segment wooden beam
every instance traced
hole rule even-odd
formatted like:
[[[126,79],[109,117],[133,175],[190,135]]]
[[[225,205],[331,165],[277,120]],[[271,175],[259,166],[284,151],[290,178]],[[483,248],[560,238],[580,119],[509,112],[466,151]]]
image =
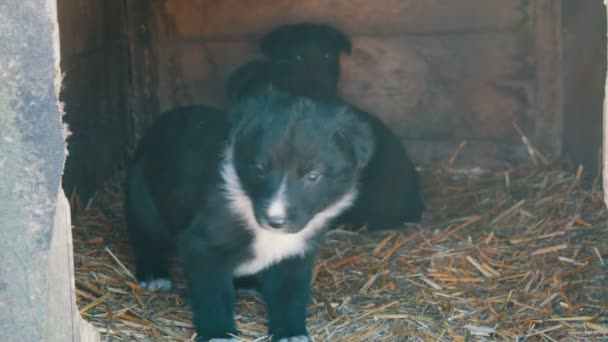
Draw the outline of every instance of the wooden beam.
[[[537,113],[535,127],[536,144],[541,148],[557,156],[561,155],[563,133],[563,82],[562,70],[561,1],[551,0],[538,0],[534,2],[535,44],[536,59],[535,64],[536,75],[535,82],[536,104]]]
[[[608,206],[608,70],[606,76],[605,91],[603,107],[603,179],[604,201]],[[604,0],[604,3],[607,8],[607,18],[608,16],[608,0]],[[608,35],[608,26],[607,28],[607,37]]]
[[[100,341],[100,336],[97,330],[80,316],[76,303],[74,271],[71,216],[69,202],[61,190],[58,195],[53,230],[53,235],[48,258],[48,290],[45,329],[45,341],[52,341],[93,342]]]
[[[60,187],[66,152],[65,133],[62,129],[62,113],[58,98],[61,82],[59,63],[59,38],[55,0],[25,0],[2,2],[0,20],[3,24],[3,33],[0,37],[0,125],[2,132],[0,147],[0,284],[0,341],[98,341],[99,337],[92,328],[84,324],[76,309],[71,248],[69,205]]]
[[[153,42],[159,39],[156,36],[162,28],[156,27],[153,9],[163,4],[156,2],[151,2],[144,0],[131,0],[126,2],[126,26],[129,48],[131,79],[131,96],[129,129],[130,147],[134,148],[137,142],[144,132],[159,115],[158,94],[157,96],[158,80],[157,52],[153,47]]]
[[[344,30],[350,35],[380,36],[410,34],[424,34],[444,32],[480,32],[508,30],[516,28],[526,20],[521,0],[447,0],[443,1],[421,0],[308,0],[304,1],[292,0],[274,0],[254,1],[232,0],[207,0],[205,1],[166,1],[162,10],[167,18],[177,18],[170,21],[173,32],[183,38],[225,39],[249,37],[259,37],[278,25],[303,21],[323,22],[330,23]]]

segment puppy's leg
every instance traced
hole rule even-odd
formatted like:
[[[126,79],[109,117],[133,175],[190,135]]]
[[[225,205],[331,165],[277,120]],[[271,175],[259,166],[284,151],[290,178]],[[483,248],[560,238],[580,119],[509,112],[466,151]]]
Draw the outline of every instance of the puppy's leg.
[[[198,341],[208,341],[214,339],[229,339],[231,334],[237,334],[234,318],[234,304],[235,298],[231,265],[225,258],[211,252],[202,240],[189,234],[185,234],[178,240],[178,247],[183,264],[186,277],[188,281],[191,305],[193,313],[193,321],[198,337]]]
[[[174,242],[169,235],[168,230],[164,225],[147,186],[142,166],[136,163],[129,175],[125,205],[125,214],[129,236],[129,241],[133,250],[136,266],[136,276],[141,286],[150,291],[167,291],[171,289],[172,285],[169,274],[169,264]]]
[[[133,248],[136,266],[136,277],[141,287],[153,292],[166,292],[172,289],[172,283],[169,272],[169,263],[171,255],[170,247],[163,243],[149,239],[139,234],[131,234],[130,238],[131,244]]]
[[[312,341],[308,335],[306,326],[307,308],[309,298],[312,272],[315,258],[314,253],[305,257],[298,257],[285,260],[263,272],[262,287],[263,295],[268,307],[268,318],[269,332],[272,336],[272,341],[283,342],[303,342]]]

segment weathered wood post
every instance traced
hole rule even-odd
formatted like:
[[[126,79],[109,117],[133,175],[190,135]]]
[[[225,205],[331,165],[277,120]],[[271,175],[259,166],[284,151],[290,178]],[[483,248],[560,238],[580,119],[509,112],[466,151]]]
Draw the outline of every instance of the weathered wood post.
[[[603,175],[602,173],[603,181],[604,200],[607,205],[608,203],[608,67],[607,69],[606,76],[605,91],[603,107],[603,149],[602,153],[603,165]],[[604,0],[607,12],[608,17],[608,0]],[[608,38],[608,26],[607,28],[607,40]]]
[[[70,210],[63,191],[59,191],[65,156],[65,142],[61,119],[61,107],[58,101],[61,79],[59,69],[59,40],[55,0],[28,0],[18,1],[2,0],[0,4],[0,299],[0,341],[94,341],[100,338],[80,316],[75,303],[71,236]]]

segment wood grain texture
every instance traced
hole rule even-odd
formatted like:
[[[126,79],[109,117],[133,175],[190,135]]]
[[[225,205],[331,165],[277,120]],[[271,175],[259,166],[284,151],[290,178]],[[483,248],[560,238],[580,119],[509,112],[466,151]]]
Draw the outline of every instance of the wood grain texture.
[[[85,2],[76,0],[61,0],[57,2],[59,29],[61,44],[61,68],[65,75],[61,98],[65,103],[66,115],[64,119],[73,133],[68,142],[68,157],[66,163],[63,188],[70,195],[75,188],[83,201],[88,200],[98,186],[109,177],[126,158],[126,153],[130,140],[129,98],[130,100],[128,46],[126,32],[126,15],[123,2],[95,0]]]
[[[515,94],[499,86],[501,80],[514,78],[521,74],[524,67],[522,59],[522,42],[519,35],[508,33],[490,33],[459,36],[354,38],[354,49],[352,55],[343,57],[342,62],[341,92],[345,99],[379,116],[405,138],[442,139],[465,138],[516,139],[511,123],[524,121],[528,104]],[[229,72],[239,65],[257,56],[255,44],[250,41],[213,42],[187,42],[158,45],[159,102],[161,110],[195,103],[222,104],[224,82]]]
[[[305,1],[283,0],[198,0],[192,1],[166,0],[164,4],[167,15],[176,19],[176,33],[181,37],[194,38],[259,36],[277,25],[302,21],[331,22],[352,35],[379,35],[401,33],[423,33],[488,30],[492,31],[512,28],[524,21],[524,13],[521,0],[393,0],[309,0]]]
[[[457,157],[454,161],[453,167],[472,168],[472,167],[487,168],[500,168],[504,167],[505,163],[518,163],[530,160],[525,145],[482,140],[467,140],[466,146],[458,153]],[[455,140],[404,140],[403,142],[410,156],[419,166],[426,167],[435,168],[439,165],[446,165],[450,159],[459,148],[461,141]]]
[[[307,20],[330,23],[344,30],[353,38],[354,54],[342,58],[341,94],[349,101],[379,116],[403,139],[445,142],[464,139],[500,144],[521,144],[512,124],[517,123],[534,141],[547,140],[551,149],[561,142],[555,139],[555,128],[560,125],[559,106],[553,102],[554,87],[538,80],[538,75],[549,75],[556,62],[557,49],[551,49],[549,33],[553,34],[558,21],[539,23],[535,14],[539,9],[537,2],[480,0],[434,1],[381,0],[377,2],[354,0],[313,1],[274,0],[262,2],[229,0],[217,1],[188,1],[164,0],[146,6],[145,31],[149,36],[145,63],[154,66],[143,72],[149,80],[146,93],[151,95],[146,103],[158,103],[135,115],[138,122],[149,122],[163,110],[185,105],[203,103],[222,106],[224,81],[230,70],[258,55],[256,40],[263,34],[280,24]],[[538,67],[548,58],[553,60],[553,67]],[[540,106],[555,108],[552,116]],[[543,37],[549,39],[542,47],[538,41]],[[553,133],[553,139],[544,139]],[[548,18],[557,13],[543,15]]]
[[[585,176],[596,177],[599,171],[600,151],[602,144],[602,108],[606,70],[606,16],[604,5],[600,2],[584,2],[573,0],[569,0],[563,3],[569,5],[564,8],[563,54],[564,86],[564,128],[563,149],[564,157],[575,166],[582,164],[585,168]]]
[[[60,186],[66,152],[58,94],[61,83],[59,65],[59,44],[56,1],[44,0],[5,1],[0,6],[0,20],[3,32],[0,36],[0,125],[0,216],[2,223],[0,234],[0,341],[79,341],[77,332],[71,328],[72,315],[62,315],[74,311],[75,293],[68,275],[59,279],[55,271],[71,272],[68,250],[58,251],[57,247],[68,233],[69,225],[57,225],[56,209],[69,218],[69,209]],[[64,200],[61,208],[56,207],[59,195]]]
[[[68,140],[69,155],[66,161],[63,186],[66,192],[71,193],[75,187],[82,200],[87,200],[94,192],[99,185],[110,177],[120,163],[126,159],[129,133],[128,104],[129,95],[128,70],[126,51],[120,47],[97,52],[80,57],[67,60],[62,63],[62,70],[65,74],[61,99],[65,104],[66,113],[64,120],[72,133]]]
[[[53,229],[53,236],[48,257],[48,296],[46,308],[47,318],[45,325],[45,341],[60,342],[66,341],[79,342],[93,342],[100,341],[100,335],[95,327],[80,316],[76,302],[72,237],[71,231],[72,229],[70,209],[69,203],[63,192],[59,191],[57,199]]]
[[[80,55],[85,53],[107,48],[112,45],[125,44],[123,33],[125,23],[124,18],[123,1],[90,0],[86,1],[78,0],[58,0],[57,4],[59,16],[59,23],[61,46],[61,53],[63,59]]]
[[[536,83],[535,87],[537,112],[535,131],[535,141],[538,147],[549,151],[558,157],[561,153],[563,136],[563,85],[561,21],[561,1],[549,0],[536,0],[534,4],[534,23],[535,42],[534,46],[536,63],[535,64]]]
[[[604,193],[604,201],[608,206],[608,71],[605,77],[604,95],[603,108],[603,149],[602,157],[603,155],[602,168],[602,175],[603,177],[602,182]],[[603,3],[606,5],[607,16],[608,18],[608,0]],[[607,29],[608,32],[608,26]]]
[[[130,87],[131,93],[129,109],[130,109],[129,145],[132,149],[145,131],[159,115],[158,88],[159,83],[157,67],[161,65],[166,66],[158,63],[157,58],[159,47],[153,43],[159,41],[159,31],[163,31],[164,23],[156,18],[163,13],[158,7],[159,1],[150,2],[145,0],[131,0],[125,2],[125,9],[128,22],[126,33],[129,44],[129,58],[128,63],[130,70]]]
[[[524,114],[526,104],[513,94],[497,86],[498,80],[516,77],[523,71],[522,44],[519,35],[506,33],[490,33],[459,36],[372,38],[355,38],[353,55],[344,58],[341,88],[345,98],[380,116],[404,137],[445,139],[466,137],[502,139],[512,137],[511,121],[518,121]]]

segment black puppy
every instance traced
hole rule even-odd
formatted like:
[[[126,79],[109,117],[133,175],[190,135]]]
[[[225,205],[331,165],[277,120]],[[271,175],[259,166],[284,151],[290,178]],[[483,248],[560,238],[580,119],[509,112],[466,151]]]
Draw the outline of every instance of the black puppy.
[[[351,54],[351,43],[348,37],[340,31],[328,25],[309,23],[300,23],[280,26],[263,37],[259,42],[259,46],[265,58],[273,63],[274,80],[278,81],[283,88],[294,91],[300,94],[317,98],[323,98],[336,94],[339,77],[340,54]]]
[[[295,94],[309,97],[322,101],[334,103],[344,103],[337,95],[337,85],[339,74],[339,52],[350,52],[351,44],[347,36],[336,29],[326,25],[306,23],[282,26],[262,38],[260,45],[268,60],[258,60],[250,62],[236,69],[228,79],[227,92],[231,102],[235,103],[248,96],[259,87],[272,83]],[[416,222],[420,220],[424,209],[419,176],[400,139],[377,117],[360,109],[351,106],[358,116],[372,127],[377,147],[370,163],[364,172],[361,182],[361,194],[353,208],[343,216],[339,223],[344,223],[356,228],[366,225],[369,230],[393,229],[407,222]],[[329,62],[319,56],[330,56]]]
[[[307,99],[295,97],[269,87],[262,89],[237,105],[230,112],[231,124],[211,109],[198,109],[199,114],[178,113],[158,122],[143,139],[128,175],[126,208],[131,239],[138,262],[137,276],[143,286],[153,290],[170,287],[165,251],[176,245],[188,279],[195,326],[200,341],[229,340],[230,334],[235,334],[233,277],[260,274],[262,278],[261,290],[268,307],[269,331],[275,341],[309,341],[306,325],[306,313],[312,270],[319,240],[326,228],[356,200],[360,175],[372,156],[374,145],[371,129],[345,106],[319,104]],[[188,222],[180,218],[193,216]]]

